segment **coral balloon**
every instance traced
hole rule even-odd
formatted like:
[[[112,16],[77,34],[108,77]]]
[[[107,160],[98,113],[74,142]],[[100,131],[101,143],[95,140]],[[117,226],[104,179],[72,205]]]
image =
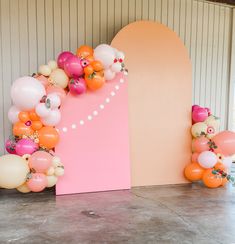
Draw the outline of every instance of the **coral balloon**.
[[[217,158],[216,154],[210,151],[205,151],[201,153],[200,153],[198,157],[198,163],[204,168],[210,168],[214,167],[217,162]]]
[[[32,128],[30,127],[32,126],[27,126],[25,123],[21,122],[17,122],[13,127],[13,133],[15,136],[22,137],[23,135],[28,136],[32,135],[34,132]]]
[[[25,76],[15,80],[11,88],[11,97],[13,102],[17,107],[23,111],[28,111],[34,109],[35,106],[39,103],[41,99],[46,93],[44,86],[36,79],[32,77]]]
[[[186,178],[191,181],[196,181],[201,180],[204,172],[204,169],[197,163],[192,163],[188,164],[185,168],[184,173]]]
[[[227,156],[229,155],[233,155],[235,152],[235,133],[230,131],[224,131],[219,133],[213,137],[213,141],[216,145],[219,148],[215,149],[216,154],[217,153],[222,153],[222,154]]]
[[[48,169],[49,169],[52,164],[52,156],[48,153],[44,151],[36,151],[38,152],[33,153],[29,159],[29,166],[30,168],[35,170],[35,172],[40,173],[46,173]]]
[[[65,73],[71,78],[77,78],[83,75],[84,73],[80,58],[76,56],[72,56],[70,57],[65,61],[64,68]]]
[[[85,45],[81,46],[78,48],[76,53],[78,57],[79,56],[81,58],[86,58],[88,56],[92,56],[93,54],[93,48],[89,46]]]
[[[7,154],[9,155],[4,155],[0,157],[0,187],[9,189],[13,189],[18,187],[20,186],[26,181],[27,175],[29,172],[29,168],[26,160],[19,156],[11,154]]]
[[[20,140],[16,143],[15,151],[16,150],[17,155],[22,156],[26,154],[31,154],[35,152],[37,149],[38,151],[38,144],[36,144],[33,140],[29,139],[24,139],[24,138]]]
[[[33,192],[38,192],[42,191],[46,188],[47,184],[47,179],[45,175],[46,174],[38,173],[33,173],[31,177],[26,183],[29,189]]]
[[[74,54],[70,52],[66,51],[61,53],[60,53],[57,59],[57,63],[59,68],[64,69],[64,64],[68,57],[73,56]]]
[[[220,186],[221,184],[222,186],[222,178],[219,176],[212,173],[212,169],[209,169],[205,170],[205,171],[203,175],[202,180],[205,185],[210,188],[216,188]]]
[[[44,147],[48,149],[50,149],[54,148],[59,141],[59,135],[56,129],[52,127],[45,126],[38,131],[39,141],[40,146]]]
[[[197,108],[193,110],[192,114],[192,118],[195,123],[200,122],[201,122],[205,121],[208,117],[208,113],[207,109],[203,108],[199,107],[201,108]]]
[[[204,136],[200,136],[202,137],[195,138],[192,142],[192,148],[194,152],[200,153],[204,151],[208,151],[209,149],[209,139],[208,139]]]
[[[191,132],[193,136],[193,137],[197,138],[195,137],[200,137],[202,135],[206,135],[207,133],[207,126],[206,124],[202,122],[197,122],[199,123],[195,123],[193,126],[192,125]]]
[[[15,106],[11,106],[11,107],[8,112],[8,118],[12,124],[14,124],[18,122],[19,120],[18,115],[20,112],[20,110]]]

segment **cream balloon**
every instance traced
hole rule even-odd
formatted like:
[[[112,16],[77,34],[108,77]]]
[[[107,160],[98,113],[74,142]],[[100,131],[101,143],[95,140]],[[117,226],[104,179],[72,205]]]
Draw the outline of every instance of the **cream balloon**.
[[[68,85],[69,79],[65,72],[63,71],[65,70],[60,69],[56,69],[54,70],[53,70],[49,78],[49,82],[53,84],[62,88],[66,88]]]
[[[50,65],[41,65],[40,67],[39,65],[38,73],[43,75],[46,76],[50,76],[52,70],[51,69],[49,66]]]
[[[54,187],[52,186],[56,185],[58,178],[54,175],[49,175],[51,176],[46,176],[47,180],[47,187]]]
[[[58,68],[57,62],[54,60],[50,60],[48,63],[48,65],[52,71]]]
[[[55,173],[53,173],[57,176],[61,176],[64,175],[64,168],[62,167],[58,167],[56,168],[55,169]]]
[[[211,126],[215,128],[217,131],[219,128],[219,120],[217,119],[212,115],[211,115],[203,122],[209,126]]]
[[[17,188],[16,188],[19,192],[24,193],[28,193],[32,191],[28,188],[28,187],[26,183],[24,183],[24,184],[20,186]]]
[[[54,156],[52,159],[52,163],[53,167],[57,167],[61,165],[61,160],[58,156]]]
[[[27,161],[25,160],[21,157],[16,155],[10,154],[0,157],[0,185],[2,188],[11,189],[17,188],[22,185],[26,181],[27,175],[30,172]]]
[[[52,165],[47,171],[46,174],[49,176],[54,175],[55,171],[55,169]]]
[[[206,135],[207,133],[207,125],[203,122],[199,122],[197,123],[196,123],[192,126],[191,131],[191,132],[193,136],[194,137],[198,137],[202,135]]]

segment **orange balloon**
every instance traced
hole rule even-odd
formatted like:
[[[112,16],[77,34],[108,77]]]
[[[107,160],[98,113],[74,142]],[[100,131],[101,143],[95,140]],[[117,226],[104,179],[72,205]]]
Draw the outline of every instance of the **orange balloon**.
[[[86,60],[90,62],[90,63],[94,61],[94,57],[91,55],[90,55],[86,57]]]
[[[32,121],[32,123],[31,128],[36,131],[42,128],[43,125],[41,121],[37,120],[38,121]]]
[[[32,126],[26,126],[25,123],[24,123],[20,121],[18,122],[15,124],[14,123],[13,130],[13,134],[16,136],[22,137],[23,135],[28,136],[32,135],[34,132],[32,128],[30,127]]]
[[[19,113],[18,116],[18,117],[20,121],[25,123],[26,122],[30,120],[29,113],[27,112],[23,112],[23,111]]]
[[[94,70],[94,71],[98,72],[103,70],[104,69],[102,63],[99,61],[96,60],[91,63],[91,64]]]
[[[43,127],[38,131],[39,142],[40,146],[44,147],[48,149],[50,149],[54,148],[59,141],[59,134],[55,128],[47,126]]]
[[[89,89],[94,91],[100,88],[104,85],[105,81],[104,77],[103,77],[99,75],[95,74],[91,79],[90,77],[86,75],[85,78],[87,85]]]
[[[225,186],[228,182],[227,178],[222,178],[222,184],[220,185]]]
[[[78,57],[79,56],[81,58],[86,58],[88,56],[93,55],[93,48],[89,46],[85,45],[84,45],[82,46],[81,46],[78,48],[76,53]]]
[[[94,69],[93,69],[92,65],[89,65],[85,67],[84,70],[85,75],[90,75],[94,73]]]
[[[35,121],[39,121],[40,119],[40,118],[36,113],[35,111],[33,111],[29,112],[29,114],[30,120]]]
[[[202,178],[203,182],[207,187],[212,188],[216,188],[220,186],[221,186],[222,182],[222,177],[218,175],[213,174],[212,171],[214,169],[206,169],[204,173]]]
[[[217,162],[214,167],[216,170],[221,170],[225,171],[225,165],[223,163]]]
[[[184,173],[186,178],[191,181],[196,181],[201,180],[204,172],[204,169],[197,163],[192,163],[188,164],[185,168]]]

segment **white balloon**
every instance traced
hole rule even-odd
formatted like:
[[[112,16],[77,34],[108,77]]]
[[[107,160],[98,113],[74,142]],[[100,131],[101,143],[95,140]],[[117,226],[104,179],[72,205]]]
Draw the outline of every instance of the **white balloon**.
[[[55,93],[51,93],[47,95],[47,97],[50,101],[51,109],[58,108],[61,104],[61,100],[59,96]]]
[[[50,112],[50,109],[46,107],[45,103],[40,103],[36,106],[35,111],[36,112],[38,116],[43,117],[41,118],[49,116]]]
[[[47,126],[54,126],[58,124],[60,122],[61,118],[61,114],[59,110],[60,109],[52,109],[54,110],[50,110],[50,112],[48,116],[41,118],[42,123]]]
[[[47,187],[54,187],[52,186],[56,185],[58,178],[56,176],[52,175],[50,176],[46,176],[47,178]]]
[[[8,118],[12,124],[14,124],[19,121],[18,115],[20,112],[20,110],[15,106],[11,106],[11,107],[8,112]]]
[[[104,44],[102,44],[98,46],[94,49],[94,56],[95,60],[98,60],[103,64],[104,68],[108,68],[113,64],[115,57],[115,53],[113,49],[113,48],[108,45]]]
[[[106,51],[113,52],[115,55],[115,48],[114,48],[107,44],[101,44],[97,46],[94,50],[94,52],[97,51]]]
[[[11,97],[15,106],[17,106],[20,110],[27,111],[34,109],[35,106],[39,103],[41,99],[46,93],[44,86],[36,79],[32,77],[26,76],[18,79],[13,82],[11,89]]]
[[[118,51],[114,54],[116,54],[116,57],[119,61],[119,59],[123,59],[121,60],[124,61],[125,57],[124,53],[120,51]]]
[[[114,72],[110,69],[106,69],[105,71],[104,69],[104,76],[105,80],[111,80],[115,78],[116,73]]]
[[[51,73],[51,67],[50,69],[49,65],[41,65],[40,67],[39,65],[38,73],[39,73],[45,76],[49,76]]]
[[[216,154],[210,151],[205,151],[201,153],[200,153],[198,158],[198,162],[202,167],[206,168],[210,168],[214,167],[214,166],[217,162],[217,158]]]
[[[233,160],[232,161],[232,157],[227,157],[223,158],[222,162],[227,169],[231,168]]]
[[[117,63],[112,64],[111,69],[113,72],[117,73],[121,71],[122,70],[122,66],[120,62],[115,62]]]
[[[57,62],[54,60],[50,60],[48,63],[48,65],[52,71],[58,68]]]

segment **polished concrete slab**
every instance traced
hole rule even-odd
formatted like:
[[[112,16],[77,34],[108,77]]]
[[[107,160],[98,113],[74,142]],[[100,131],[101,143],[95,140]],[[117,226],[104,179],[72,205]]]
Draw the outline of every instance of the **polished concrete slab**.
[[[144,244],[149,243],[194,243],[213,244],[221,243],[230,244],[235,243],[235,188],[230,185],[226,188],[210,189],[204,187],[199,184],[175,185],[135,188],[130,191],[118,191],[61,196],[55,197],[53,191],[35,194],[31,193],[25,195],[12,191],[0,189],[0,243],[38,243],[42,244],[47,243],[136,243]]]

